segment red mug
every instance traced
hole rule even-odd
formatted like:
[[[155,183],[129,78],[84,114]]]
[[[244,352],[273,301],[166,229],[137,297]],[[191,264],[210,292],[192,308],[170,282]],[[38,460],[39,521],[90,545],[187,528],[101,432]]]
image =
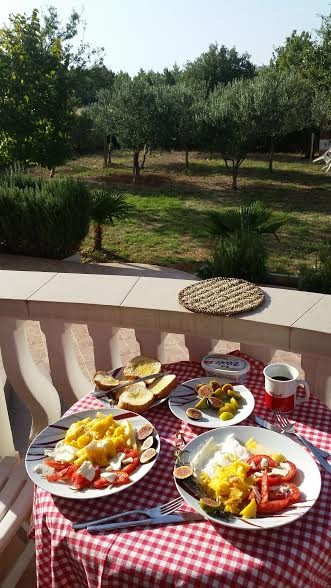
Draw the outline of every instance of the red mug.
[[[277,410],[281,412],[286,413],[293,411],[297,405],[308,400],[310,392],[307,382],[299,379],[299,374],[297,369],[287,364],[277,363],[267,365],[263,371],[265,378],[265,391],[264,400],[267,407],[273,410]],[[298,386],[305,388],[305,395],[303,398],[298,396]]]

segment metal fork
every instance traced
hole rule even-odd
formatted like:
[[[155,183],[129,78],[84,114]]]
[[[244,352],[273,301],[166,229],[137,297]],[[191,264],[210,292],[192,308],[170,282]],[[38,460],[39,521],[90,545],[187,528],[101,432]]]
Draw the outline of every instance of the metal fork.
[[[302,443],[310,450],[322,466],[331,474],[331,464],[328,463],[321,453],[321,451],[328,455],[324,450],[321,450],[308,441],[306,438],[297,432],[294,425],[282,414],[275,410],[273,411],[278,422],[282,429],[282,432],[288,434],[292,434],[299,438]]]
[[[106,523],[110,523],[109,522],[130,514],[141,514],[145,515],[150,518],[154,518],[163,515],[169,514],[173,512],[177,509],[182,505],[184,501],[181,497],[177,497],[177,498],[169,502],[159,506],[148,509],[137,509],[129,511],[122,512],[111,516],[99,519],[83,522],[85,523],[75,523],[71,526],[77,530],[87,528],[91,525]]]

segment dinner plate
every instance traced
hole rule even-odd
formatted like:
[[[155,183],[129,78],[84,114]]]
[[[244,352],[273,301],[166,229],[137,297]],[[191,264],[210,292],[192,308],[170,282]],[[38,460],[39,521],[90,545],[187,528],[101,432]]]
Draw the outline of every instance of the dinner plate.
[[[148,420],[142,416],[129,411],[115,408],[106,408],[101,410],[86,410],[66,416],[51,424],[38,434],[29,447],[26,455],[25,462],[27,472],[32,481],[38,486],[54,495],[66,498],[77,499],[89,499],[112,495],[125,490],[137,482],[147,474],[154,466],[160,450],[160,438],[154,429],[154,435],[156,439],[156,448],[157,454],[155,458],[149,462],[140,465],[137,470],[130,474],[131,483],[121,486],[107,487],[102,489],[88,488],[78,491],[72,490],[68,483],[54,482],[49,482],[34,470],[35,468],[42,463],[45,457],[44,450],[51,450],[57,442],[63,439],[69,427],[73,423],[88,417],[95,418],[97,413],[100,412],[107,415],[111,413],[116,421],[128,419],[136,431],[144,425],[150,424]]]
[[[187,408],[194,407],[197,403],[199,398],[195,390],[196,385],[200,383],[209,383],[211,380],[219,382],[220,385],[228,383],[228,380],[216,377],[202,377],[187,381],[181,384],[170,394],[169,401],[169,405],[170,409],[176,417],[189,424],[204,428],[220,428],[232,426],[241,422],[251,414],[255,405],[254,397],[248,388],[243,385],[233,385],[234,390],[240,392],[242,399],[241,406],[231,420],[223,421],[219,418],[217,411],[209,408],[201,409],[202,414],[202,418],[198,420],[194,420],[189,418],[186,413]]]
[[[106,406],[118,407],[118,405],[114,402],[116,401],[112,399],[111,390],[108,391],[110,392],[104,391],[104,394],[107,395],[109,392],[109,396],[103,396],[97,399],[100,401]],[[153,402],[153,404],[143,411],[141,412],[146,412],[146,410],[148,410],[157,406],[158,406],[166,400],[168,399],[171,392],[168,392],[170,393],[166,396],[162,398],[158,399]],[[117,368],[108,372],[108,374],[113,376],[115,378],[120,372],[123,368],[121,367],[122,368]],[[94,391],[97,392],[103,391],[101,389],[96,386],[95,385]],[[134,384],[135,383],[133,379],[132,384]],[[109,400],[106,399],[108,398]]]
[[[321,478],[319,468],[306,449],[294,441],[283,435],[269,430],[248,426],[237,426],[224,429],[215,429],[201,434],[186,445],[183,461],[188,464],[206,442],[211,438],[217,443],[222,443],[231,432],[237,440],[243,444],[252,437],[265,448],[275,453],[281,453],[298,468],[295,477],[291,481],[300,488],[301,494],[300,502],[293,504],[282,512],[269,516],[248,519],[232,516],[228,519],[223,519],[207,513],[200,507],[198,498],[194,496],[194,492],[185,480],[175,480],[177,488],[184,500],[198,512],[202,514],[213,522],[232,528],[253,531],[271,529],[291,523],[303,516],[312,508],[319,496],[321,487]]]

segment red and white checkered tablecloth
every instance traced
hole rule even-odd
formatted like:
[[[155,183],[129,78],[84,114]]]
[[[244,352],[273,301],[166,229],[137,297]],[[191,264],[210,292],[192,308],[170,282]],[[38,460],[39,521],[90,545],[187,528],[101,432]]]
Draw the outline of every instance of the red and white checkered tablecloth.
[[[290,525],[271,530],[255,532],[243,531],[212,524],[208,521],[158,527],[137,528],[93,535],[84,530],[74,532],[70,523],[105,516],[133,508],[153,506],[167,502],[178,495],[173,479],[174,447],[175,435],[180,429],[188,442],[204,430],[181,422],[172,414],[166,402],[143,414],[157,427],[161,440],[161,454],[156,468],[152,469],[148,476],[126,491],[97,500],[80,501],[56,497],[35,487],[33,520],[36,545],[38,588],[53,588],[68,587],[72,588],[175,587],[239,587],[252,588],[261,586],[306,588],[331,587],[330,521],[331,475],[321,468],[322,488],[320,496],[313,508],[305,515]],[[331,452],[331,411],[315,397],[290,416],[297,419],[297,430],[303,433],[313,442]],[[251,370],[246,384],[255,396],[256,404],[254,413],[271,420],[271,414],[263,405],[263,364],[248,358],[251,364]],[[198,362],[179,362],[163,366],[177,374],[179,382],[205,375]],[[104,408],[97,399],[86,395],[69,410],[68,414],[90,408]],[[241,424],[253,425],[255,420],[251,417]]]

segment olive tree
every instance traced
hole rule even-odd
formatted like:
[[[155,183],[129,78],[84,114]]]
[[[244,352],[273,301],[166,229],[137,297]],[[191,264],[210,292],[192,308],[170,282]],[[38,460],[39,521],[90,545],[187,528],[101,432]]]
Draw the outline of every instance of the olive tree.
[[[269,142],[269,170],[272,171],[273,157],[275,145],[278,139],[289,133],[301,130],[312,125],[312,113],[313,93],[311,85],[299,74],[293,70],[287,71],[279,71],[272,67],[260,73],[253,81],[255,101],[255,107],[257,122],[261,130],[262,136],[267,138]]]
[[[255,114],[254,87],[253,80],[236,80],[225,87],[217,88],[209,97],[204,109],[204,131],[206,147],[222,154],[226,167],[232,171],[232,189],[237,190],[237,178],[240,167],[247,155],[255,146],[259,132],[258,123]]]

